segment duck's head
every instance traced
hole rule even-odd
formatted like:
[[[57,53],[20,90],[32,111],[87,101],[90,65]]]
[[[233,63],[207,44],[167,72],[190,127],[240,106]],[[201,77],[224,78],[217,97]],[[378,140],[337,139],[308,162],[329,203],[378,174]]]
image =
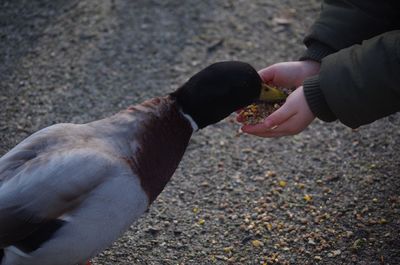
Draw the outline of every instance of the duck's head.
[[[207,67],[193,76],[181,87],[170,95],[176,99],[184,114],[189,115],[200,129],[217,122],[228,116],[233,112],[250,104],[259,99],[262,86],[262,81],[256,70],[253,67],[246,63],[235,61],[227,61],[213,64]]]

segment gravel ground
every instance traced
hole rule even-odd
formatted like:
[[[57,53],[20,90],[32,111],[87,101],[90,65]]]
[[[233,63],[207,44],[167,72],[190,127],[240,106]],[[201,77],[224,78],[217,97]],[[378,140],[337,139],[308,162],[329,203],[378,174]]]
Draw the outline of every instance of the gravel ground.
[[[96,264],[400,264],[400,201],[398,180],[400,143],[400,115],[394,115],[354,131],[337,123],[323,124],[317,121],[301,135],[277,139],[263,139],[237,134],[238,125],[230,118],[195,135],[180,166],[172,180],[147,213],[115,244],[92,261]],[[318,13],[320,2],[311,0],[237,0],[202,1],[156,0],[53,1],[3,0],[0,4],[0,155],[4,153],[30,134],[49,125],[60,122],[82,123],[108,116],[131,104],[172,91],[198,70],[215,61],[235,59],[249,62],[258,69],[276,62],[297,59],[303,50],[301,39]]]

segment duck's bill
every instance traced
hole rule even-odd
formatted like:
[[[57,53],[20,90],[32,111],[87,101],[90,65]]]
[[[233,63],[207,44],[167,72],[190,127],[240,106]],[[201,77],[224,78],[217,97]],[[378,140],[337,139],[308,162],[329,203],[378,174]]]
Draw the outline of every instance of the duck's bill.
[[[253,125],[258,124],[263,122],[265,118],[278,109],[283,105],[286,99],[291,92],[291,90],[283,88],[279,88],[274,86],[263,83],[260,95],[258,100],[252,104],[246,107],[241,109],[238,113],[236,120],[240,123],[246,125]]]
[[[262,85],[261,92],[259,97],[259,101],[269,103],[276,103],[284,101],[287,97],[289,93],[286,90],[263,83]]]

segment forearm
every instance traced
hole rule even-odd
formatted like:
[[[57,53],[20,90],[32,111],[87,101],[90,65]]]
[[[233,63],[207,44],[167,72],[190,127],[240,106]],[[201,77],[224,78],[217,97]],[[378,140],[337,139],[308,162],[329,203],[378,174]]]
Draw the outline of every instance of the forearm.
[[[400,110],[400,31],[393,31],[378,36],[362,43],[362,45],[355,45],[326,57],[322,61],[321,69],[319,75],[305,81],[304,88],[307,102],[315,115],[319,118],[326,121],[330,121],[338,119],[347,126],[354,128],[391,114]],[[319,102],[314,98],[318,96]]]
[[[326,56],[349,46],[360,43],[375,36],[388,31],[394,30],[399,28],[399,16],[398,12],[400,5],[400,1],[351,0],[324,0],[321,12],[319,17],[312,26],[309,33],[304,40],[307,49],[301,60],[308,59],[319,61]]]

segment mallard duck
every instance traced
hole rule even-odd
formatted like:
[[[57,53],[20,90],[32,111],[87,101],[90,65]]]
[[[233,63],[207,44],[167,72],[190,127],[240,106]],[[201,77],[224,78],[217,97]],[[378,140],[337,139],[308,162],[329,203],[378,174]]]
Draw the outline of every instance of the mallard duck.
[[[231,113],[251,103],[259,97],[262,82],[256,71],[246,63],[229,61],[217,63],[207,67],[192,77],[182,86],[174,92],[168,95],[151,99],[122,111],[113,116],[85,124],[58,124],[42,129],[27,138],[0,158],[0,265],[72,265],[84,263],[108,246],[126,231],[132,223],[142,215],[163,189],[177,167],[183,155],[193,132],[219,121],[226,117]]]

